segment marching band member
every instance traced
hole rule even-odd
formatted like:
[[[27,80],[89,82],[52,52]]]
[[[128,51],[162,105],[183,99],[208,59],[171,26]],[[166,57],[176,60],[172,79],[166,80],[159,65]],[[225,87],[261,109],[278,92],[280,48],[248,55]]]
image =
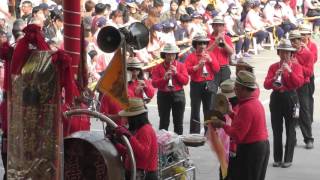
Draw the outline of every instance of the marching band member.
[[[197,35],[193,38],[192,45],[196,50],[186,58],[185,64],[191,79],[190,87],[191,109],[190,133],[200,133],[200,106],[202,101],[203,111],[205,118],[211,107],[211,102],[212,96],[214,92],[211,86],[210,87],[208,81],[213,81],[215,75],[219,70],[219,64],[212,52],[208,52],[206,49],[210,40],[203,35]]]
[[[142,63],[140,63],[137,59],[133,57],[130,57],[126,60],[128,60],[127,67],[127,69],[130,75],[131,75],[128,80],[128,96],[129,98],[133,97],[137,98],[141,98],[148,102],[153,98],[154,94],[154,89],[150,81],[145,79],[144,80],[144,76],[142,68]]]
[[[147,109],[146,109],[143,101],[139,98],[129,98],[129,107],[126,109],[119,112],[119,116],[123,118],[127,119],[129,127],[128,129],[123,126],[119,126],[114,129],[116,136],[120,137],[122,135],[126,136],[128,139],[132,148],[136,162],[137,174],[137,179],[154,180],[158,179],[157,173],[158,163],[158,147],[156,134],[153,128],[148,119]],[[122,155],[126,171],[126,179],[130,179],[130,166],[129,155],[127,154],[127,150],[125,146],[118,142],[113,137],[109,139],[115,144],[115,145],[120,155]]]
[[[314,58],[314,65],[317,61],[318,57],[318,48],[316,43],[311,40],[311,35],[312,31],[310,26],[307,26],[305,25],[300,28],[300,32],[302,37],[301,39],[302,41],[307,47],[311,52]],[[313,116],[314,104],[314,100],[313,96],[315,88],[314,79],[314,73],[310,78],[310,97],[309,95],[310,101],[311,119],[312,123],[313,121]]]
[[[183,133],[183,118],[185,107],[185,94],[182,86],[188,85],[188,75],[187,70],[184,64],[178,62],[177,57],[180,50],[176,45],[172,44],[165,44],[165,45],[161,53],[161,58],[163,58],[164,62],[158,65],[153,69],[152,74],[152,85],[156,88],[158,88],[157,98],[158,110],[160,118],[160,124],[159,129],[163,129],[168,130],[169,125],[170,121],[170,112],[172,108],[173,123],[174,125],[174,132],[180,135]]]
[[[274,161],[273,166],[286,168],[291,166],[293,158],[294,150],[296,142],[296,133],[295,128],[297,117],[295,113],[298,109],[298,98],[297,93],[295,90],[301,86],[304,80],[302,69],[301,65],[294,59],[292,57],[293,52],[297,50],[291,46],[290,40],[282,40],[277,48],[278,54],[280,58],[280,62],[275,63],[270,66],[266,77],[264,83],[264,87],[269,90],[269,88],[273,90],[270,97],[270,103],[271,121],[274,139],[273,154],[274,152]],[[282,140],[283,122],[283,118],[285,123],[286,137],[287,137],[286,142],[285,148],[284,159],[283,158],[283,145]]]
[[[262,48],[262,43],[268,36],[269,35],[267,31],[265,31],[265,27],[264,29],[265,24],[263,20],[260,16],[259,14],[260,12],[260,3],[259,1],[255,1],[252,6],[252,9],[250,9],[246,17],[245,22],[245,30],[250,32],[254,31],[253,36],[257,38],[258,51],[259,50],[264,50],[263,46]]]
[[[297,30],[295,30],[290,32],[289,37],[293,47],[297,49],[297,50],[294,54],[294,58],[296,58],[301,66],[302,66],[303,71],[304,79],[303,85],[299,88],[297,90],[298,95],[299,99],[300,107],[299,125],[303,135],[305,144],[307,149],[312,149],[313,145],[314,139],[312,135],[312,121],[311,114],[310,99],[310,95],[312,94],[310,89],[310,78],[313,74],[314,58],[308,48],[302,43],[301,38],[302,38],[300,32]]]
[[[237,145],[236,156],[234,164],[234,173],[230,174],[232,179],[255,180],[264,180],[268,163],[270,151],[270,147],[268,139],[268,133],[266,125],[265,112],[263,106],[257,97],[253,96],[252,94],[257,87],[257,85],[254,74],[246,71],[240,71],[237,75],[234,89],[238,100],[238,108],[237,113],[233,114],[231,111],[229,115],[233,115],[231,126],[226,124],[223,120],[215,119],[211,122],[212,127],[219,128],[223,128],[226,133],[234,140]]]
[[[229,59],[230,56],[234,53],[233,44],[230,37],[225,34],[225,29],[224,27],[225,23],[222,17],[218,16],[215,16],[211,24],[213,28],[213,32],[210,36],[209,34],[210,41],[207,50],[213,52],[213,54],[218,61],[220,66],[220,71],[216,74],[214,79],[210,84],[212,83],[214,87],[214,93],[212,97],[212,102],[214,102],[215,95],[221,83],[222,82],[230,78],[231,73],[229,65],[230,64]]]

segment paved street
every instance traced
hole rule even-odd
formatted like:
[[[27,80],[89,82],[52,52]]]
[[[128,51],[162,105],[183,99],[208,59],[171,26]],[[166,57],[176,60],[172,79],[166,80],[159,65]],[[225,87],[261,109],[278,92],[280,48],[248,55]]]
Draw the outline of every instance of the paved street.
[[[320,176],[320,170],[319,172],[320,162],[320,120],[320,63],[318,62],[315,67],[316,87],[314,98],[315,98],[315,106],[313,130],[315,141],[315,148],[311,150],[304,149],[304,145],[300,129],[297,129],[297,133],[298,143],[295,152],[293,166],[287,169],[279,168],[275,168],[271,166],[273,160],[272,145],[266,180],[318,180]],[[255,73],[257,77],[257,80],[261,89],[260,99],[265,108],[269,133],[269,138],[271,146],[273,141],[270,121],[270,114],[268,105],[269,103],[269,96],[271,91],[268,91],[263,88],[263,82],[270,64],[277,61],[279,59],[276,55],[276,51],[265,50],[258,55],[250,59],[250,63],[255,67]],[[197,168],[197,180],[218,180],[218,169],[219,165],[218,161],[213,153],[207,145],[196,148],[190,148],[191,159],[193,160]],[[156,104],[156,98],[153,98],[153,101],[149,103],[148,107],[149,109],[149,118],[155,128],[158,128],[159,121]],[[184,133],[189,132],[190,108],[189,87],[185,88],[187,103],[184,120]],[[92,120],[92,130],[101,130],[101,123]],[[3,168],[0,173],[0,177],[2,176]],[[172,121],[170,127],[172,130]],[[233,72],[234,68],[232,68]]]

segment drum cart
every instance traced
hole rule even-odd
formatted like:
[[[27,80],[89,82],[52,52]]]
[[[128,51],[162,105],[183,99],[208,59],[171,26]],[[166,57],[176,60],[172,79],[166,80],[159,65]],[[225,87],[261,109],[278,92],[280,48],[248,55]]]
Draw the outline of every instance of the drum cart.
[[[180,180],[183,176],[187,180],[196,180],[196,169],[193,163],[189,160],[189,156],[177,157],[177,154],[173,152],[169,153],[164,153],[163,149],[161,149],[165,147],[159,146],[159,149],[158,153],[159,157],[158,166],[158,174],[159,180],[176,180],[174,179]],[[87,115],[93,118],[96,118],[106,123],[113,128],[115,128],[118,126],[113,121],[101,113],[94,110],[82,109],[75,109],[66,112],[63,114],[67,117],[78,115]],[[132,174],[130,180],[136,180],[136,165],[134,156],[132,148],[128,139],[123,135],[121,138],[128,150],[128,152],[132,166],[131,170]],[[182,149],[189,155],[188,149],[181,140],[180,142]],[[84,134],[90,134],[90,132],[81,132]],[[109,159],[104,158],[106,162]],[[104,151],[108,151],[106,148]],[[104,138],[107,139],[107,137]]]

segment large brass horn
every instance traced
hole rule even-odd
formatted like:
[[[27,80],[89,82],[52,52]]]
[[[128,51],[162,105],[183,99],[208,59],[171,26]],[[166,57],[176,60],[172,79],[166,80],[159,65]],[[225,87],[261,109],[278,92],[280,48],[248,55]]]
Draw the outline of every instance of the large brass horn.
[[[107,26],[101,29],[98,35],[97,39],[97,43],[100,49],[105,52],[109,53],[113,52],[118,48],[119,48],[123,41],[125,41],[128,45],[134,49],[138,50],[143,48],[147,46],[149,41],[149,32],[147,28],[144,24],[138,22],[134,22],[136,23],[133,23],[127,27],[120,28],[118,29],[112,26]]]

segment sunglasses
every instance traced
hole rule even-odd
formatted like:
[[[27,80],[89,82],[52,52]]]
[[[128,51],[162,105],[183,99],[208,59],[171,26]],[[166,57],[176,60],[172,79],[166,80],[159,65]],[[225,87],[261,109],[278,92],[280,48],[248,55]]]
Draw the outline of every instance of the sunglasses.
[[[198,45],[207,45],[209,43],[207,42],[197,42]]]
[[[140,71],[140,69],[138,68],[127,68],[128,71]]]

